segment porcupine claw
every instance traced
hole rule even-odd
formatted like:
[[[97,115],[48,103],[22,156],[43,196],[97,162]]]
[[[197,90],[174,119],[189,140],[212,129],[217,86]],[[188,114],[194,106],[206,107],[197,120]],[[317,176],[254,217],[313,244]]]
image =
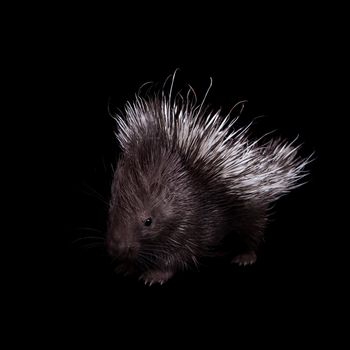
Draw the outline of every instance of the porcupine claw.
[[[255,263],[257,258],[256,255],[257,254],[253,251],[245,253],[236,256],[232,261],[232,263],[238,264],[240,266],[244,266],[251,265]]]
[[[149,271],[140,276],[139,280],[140,279],[144,280],[145,285],[146,285],[150,286],[154,284],[158,284],[162,285],[173,276],[173,272],[165,271],[167,272],[159,271]]]

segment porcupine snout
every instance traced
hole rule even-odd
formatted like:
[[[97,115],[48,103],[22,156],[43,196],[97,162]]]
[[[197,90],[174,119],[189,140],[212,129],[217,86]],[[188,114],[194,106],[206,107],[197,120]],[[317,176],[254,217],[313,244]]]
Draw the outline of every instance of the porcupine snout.
[[[138,253],[139,247],[138,243],[133,240],[132,237],[128,236],[122,238],[115,232],[109,232],[107,242],[107,248],[110,255],[118,257],[121,260],[133,260],[137,257]]]

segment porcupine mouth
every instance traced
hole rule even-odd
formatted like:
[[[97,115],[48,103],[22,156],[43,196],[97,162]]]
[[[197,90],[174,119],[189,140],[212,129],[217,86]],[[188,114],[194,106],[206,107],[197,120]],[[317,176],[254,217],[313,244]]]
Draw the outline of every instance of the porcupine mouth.
[[[115,270],[118,274],[131,275],[137,275],[149,270],[157,268],[159,262],[158,260],[149,256],[146,257],[141,254],[132,254],[134,255],[120,256],[115,256],[114,262],[116,266]]]

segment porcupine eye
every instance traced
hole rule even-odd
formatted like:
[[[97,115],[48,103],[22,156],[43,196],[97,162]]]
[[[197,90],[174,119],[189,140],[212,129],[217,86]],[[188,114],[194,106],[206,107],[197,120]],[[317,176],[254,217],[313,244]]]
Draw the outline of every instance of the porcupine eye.
[[[150,226],[152,223],[152,218],[148,218],[144,221],[144,225],[146,226]]]

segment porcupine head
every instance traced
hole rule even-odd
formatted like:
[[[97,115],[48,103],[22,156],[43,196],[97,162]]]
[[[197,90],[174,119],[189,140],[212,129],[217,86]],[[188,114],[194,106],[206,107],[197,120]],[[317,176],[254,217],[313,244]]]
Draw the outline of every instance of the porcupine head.
[[[210,112],[203,102],[198,105],[191,87],[185,97],[179,94],[172,98],[173,79],[169,91],[144,97],[138,94],[133,102],[126,102],[124,113],[116,116],[117,126],[116,136],[121,149],[112,185],[107,236],[108,251],[118,262],[117,271],[135,274],[147,284],[164,283],[178,271],[193,267],[198,267],[202,258],[223,254],[230,257],[231,261],[240,265],[253,264],[256,259],[256,252],[262,239],[270,205],[280,197],[301,184],[300,179],[306,175],[305,167],[310,159],[301,159],[297,154],[298,146],[280,139],[250,140],[247,135],[249,127],[235,128],[235,120],[229,115],[223,116],[220,111]]]

